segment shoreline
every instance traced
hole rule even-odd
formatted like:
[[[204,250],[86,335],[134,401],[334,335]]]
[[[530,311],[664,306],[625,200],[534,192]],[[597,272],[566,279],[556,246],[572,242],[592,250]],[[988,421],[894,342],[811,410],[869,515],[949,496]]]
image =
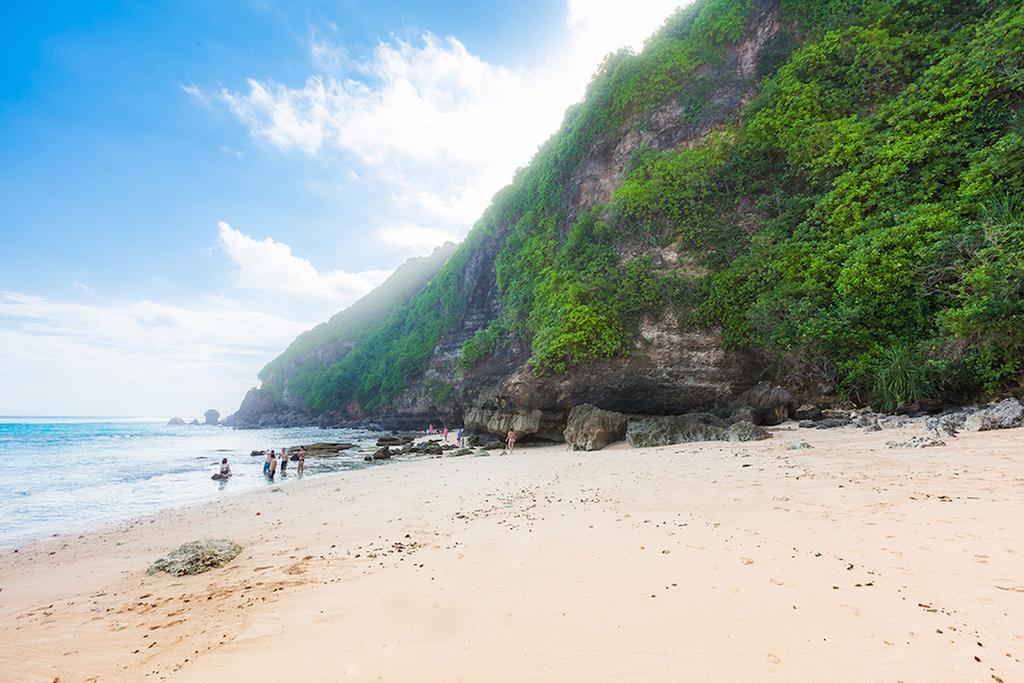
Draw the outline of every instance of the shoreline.
[[[268,486],[261,472],[262,459],[249,455],[258,449],[324,441],[345,441],[356,445],[349,454],[336,457],[307,459],[306,478],[334,471],[367,467],[361,452],[369,450],[381,434],[341,430],[276,429],[250,433],[219,427],[169,427],[161,421],[82,418],[73,422],[51,417],[0,425],[0,440],[7,444],[4,474],[0,479],[5,527],[0,532],[0,552],[51,536],[84,533],[149,514],[156,514]],[[235,475],[225,484],[210,479],[226,456]]]
[[[809,433],[790,424],[772,429],[775,439],[743,443],[711,442],[638,450],[619,445],[589,453],[568,451],[564,445],[523,447],[510,456],[418,459],[259,490],[81,534],[39,540],[0,554],[0,635],[7,644],[0,665],[10,680],[173,680],[296,679],[564,679],[763,678],[794,679],[1015,680],[1024,675],[1024,627],[1012,615],[1024,613],[1024,429],[965,434],[941,448],[888,449],[886,440],[919,434],[921,427],[866,433],[849,427]],[[181,543],[207,537],[237,540],[244,552],[227,566],[196,576],[147,576],[149,563]],[[789,443],[811,441],[813,449],[789,450]]]

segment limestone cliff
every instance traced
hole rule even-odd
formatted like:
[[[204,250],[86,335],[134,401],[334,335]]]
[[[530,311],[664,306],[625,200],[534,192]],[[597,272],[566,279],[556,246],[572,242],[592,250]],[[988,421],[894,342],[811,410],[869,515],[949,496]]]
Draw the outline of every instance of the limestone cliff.
[[[238,424],[373,422],[406,427],[448,419],[497,434],[509,428],[557,440],[571,407],[583,404],[626,413],[674,415],[696,410],[725,413],[738,395],[765,379],[783,383],[796,394],[830,396],[887,408],[928,398],[975,396],[1019,389],[1024,375],[1024,259],[1024,126],[1024,8],[1009,0],[965,4],[956,0],[867,0],[701,0],[670,18],[639,54],[611,54],[559,130],[496,198],[460,246],[420,263],[400,287],[393,282],[305,336],[265,369],[234,420]]]

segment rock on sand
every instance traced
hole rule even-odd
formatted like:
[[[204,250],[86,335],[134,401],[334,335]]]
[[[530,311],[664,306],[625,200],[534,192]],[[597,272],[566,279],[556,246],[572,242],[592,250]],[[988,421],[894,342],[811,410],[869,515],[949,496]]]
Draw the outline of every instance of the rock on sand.
[[[232,541],[224,539],[207,539],[185,543],[154,562],[148,570],[148,574],[155,574],[162,571],[175,576],[200,574],[214,568],[220,568],[235,558],[243,550],[240,545]]]

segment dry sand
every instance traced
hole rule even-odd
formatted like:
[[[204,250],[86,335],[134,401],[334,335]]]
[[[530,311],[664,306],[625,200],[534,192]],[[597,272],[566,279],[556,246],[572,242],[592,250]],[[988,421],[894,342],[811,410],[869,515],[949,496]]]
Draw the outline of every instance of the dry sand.
[[[422,460],[299,482],[79,537],[71,535],[4,552],[0,562],[0,674],[4,681],[162,680],[185,681],[447,680],[622,680],[1024,681],[1024,429],[961,435],[944,448],[887,449],[884,442],[919,431],[796,430],[791,425],[775,430],[774,440],[750,444],[714,443],[636,450],[619,445],[597,453],[569,453],[562,447],[527,448],[513,455]],[[202,537],[231,537],[246,548],[230,566],[193,577],[147,576],[150,561],[180,543]],[[786,445],[801,438],[815,446],[809,450],[788,450]]]

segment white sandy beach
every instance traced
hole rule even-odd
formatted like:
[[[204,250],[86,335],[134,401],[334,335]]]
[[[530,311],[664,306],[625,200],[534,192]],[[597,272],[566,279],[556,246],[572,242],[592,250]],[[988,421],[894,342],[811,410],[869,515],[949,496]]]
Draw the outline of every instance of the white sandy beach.
[[[525,448],[511,456],[429,459],[297,482],[93,534],[57,538],[4,552],[0,564],[0,674],[3,681],[609,680],[1024,681],[1024,429],[961,435],[942,448],[888,449],[884,442],[920,431],[920,427],[865,434],[851,428],[816,432],[784,425],[770,441],[745,444],[711,443],[635,451],[620,444],[596,453],[570,453],[562,446]],[[244,545],[244,552],[227,567],[193,577],[148,576],[148,564],[174,546],[203,537],[230,538]],[[789,451],[786,445],[802,438],[815,448]]]

